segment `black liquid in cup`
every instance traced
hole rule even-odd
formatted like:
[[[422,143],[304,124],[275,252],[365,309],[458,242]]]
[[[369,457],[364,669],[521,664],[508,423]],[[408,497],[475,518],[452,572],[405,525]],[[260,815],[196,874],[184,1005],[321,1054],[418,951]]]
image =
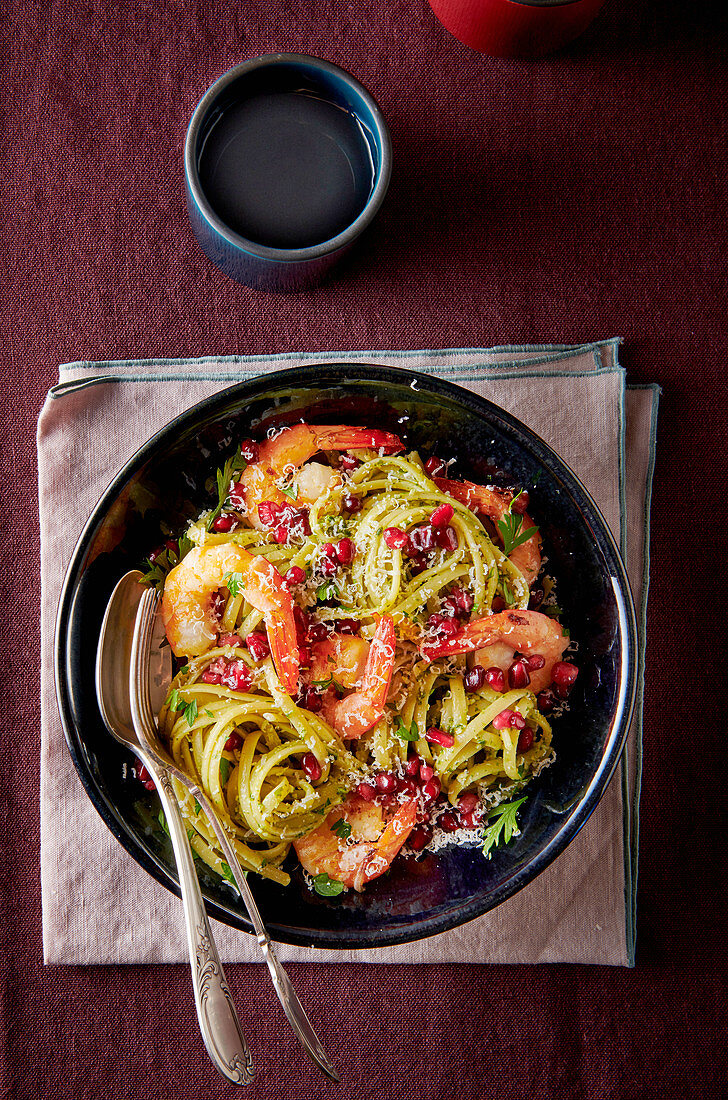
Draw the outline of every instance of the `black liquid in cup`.
[[[273,248],[300,249],[332,239],[353,223],[363,210],[374,186],[374,167],[371,146],[361,123],[350,111],[309,89],[263,92],[228,105],[209,130],[199,161],[200,182],[209,202],[223,222],[245,239]]]

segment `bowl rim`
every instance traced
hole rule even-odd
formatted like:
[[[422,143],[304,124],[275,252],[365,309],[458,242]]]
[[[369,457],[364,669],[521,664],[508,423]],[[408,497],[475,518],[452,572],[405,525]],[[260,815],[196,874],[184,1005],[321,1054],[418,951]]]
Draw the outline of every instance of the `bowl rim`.
[[[369,91],[352,75],[338,65],[308,54],[276,53],[249,58],[225,72],[208,88],[194,110],[187,129],[184,150],[184,174],[188,193],[198,212],[215,234],[224,239],[229,246],[248,255],[285,264],[316,260],[336,252],[350,244],[367,228],[381,207],[390,182],[392,165],[392,145],[390,131],[380,107]],[[364,103],[372,116],[380,149],[380,161],[371,193],[357,217],[337,235],[325,241],[302,248],[278,248],[261,244],[239,234],[220,218],[210,203],[199,179],[196,147],[202,125],[222,93],[240,77],[262,68],[273,68],[297,65],[314,73],[322,72],[340,81]]]
[[[54,641],[54,666],[56,699],[66,743],[86,793],[111,832],[135,861],[157,881],[179,897],[179,884],[149,853],[139,846],[121,815],[98,786],[83,756],[84,739],[74,720],[69,693],[69,621],[73,596],[84,558],[100,521],[122,487],[141,469],[168,437],[173,438],[216,412],[217,408],[265,397],[265,391],[286,384],[311,387],[356,384],[360,381],[396,382],[462,403],[477,415],[494,417],[516,434],[523,436],[542,464],[548,463],[580,498],[579,507],[585,507],[601,552],[608,565],[617,612],[621,654],[618,695],[614,715],[598,766],[583,791],[571,804],[576,806],[545,847],[498,889],[496,897],[473,898],[454,913],[445,913],[410,927],[393,927],[383,930],[352,929],[345,943],[334,933],[270,921],[267,928],[275,940],[289,944],[345,951],[390,946],[416,941],[463,925],[503,903],[543,872],[578,834],[596,808],[618,765],[634,712],[640,663],[635,607],[627,574],[615,539],[596,502],[570,466],[538,434],[495,403],[442,378],[399,367],[357,363],[357,377],[351,378],[351,363],[329,362],[282,369],[238,382],[199,401],[161,427],[124,463],[95,505],[80,534],[68,564],[58,604]],[[211,916],[232,927],[255,934],[249,919],[205,896],[205,903]]]

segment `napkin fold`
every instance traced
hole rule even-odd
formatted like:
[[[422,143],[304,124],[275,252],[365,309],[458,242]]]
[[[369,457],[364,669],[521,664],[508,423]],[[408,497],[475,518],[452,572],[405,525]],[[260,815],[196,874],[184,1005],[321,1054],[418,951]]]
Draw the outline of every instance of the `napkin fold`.
[[[78,536],[92,508],[122,464],[159,428],[196,402],[233,383],[273,370],[319,362],[362,364],[396,365],[437,375],[480,394],[517,416],[550,444],[578,474],[599,505],[621,547],[637,607],[642,654],[649,567],[649,512],[659,387],[629,386],[618,360],[617,339],[583,345],[384,352],[334,352],[267,356],[71,363],[60,367],[59,384],[49,392],[38,423],[42,604],[41,869],[45,963],[87,964],[184,961],[187,956],[179,901],[139,867],[113,837],[86,796],[66,748],[54,698],[53,635],[62,580]],[[641,660],[638,702],[622,761],[598,808],[564,853],[531,884],[491,912],[463,926],[416,943],[378,949],[335,951],[279,945],[282,961],[521,963],[564,962],[633,965],[644,664]],[[217,923],[215,933],[222,958],[229,962],[259,961],[259,949],[253,937]]]

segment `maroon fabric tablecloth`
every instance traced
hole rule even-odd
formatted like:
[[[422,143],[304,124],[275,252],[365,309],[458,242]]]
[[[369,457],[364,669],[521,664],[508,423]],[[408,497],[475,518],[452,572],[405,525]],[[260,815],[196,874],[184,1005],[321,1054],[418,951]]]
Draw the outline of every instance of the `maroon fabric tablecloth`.
[[[467,50],[442,30],[423,1],[308,0],[88,3],[7,0],[0,26],[5,115],[2,139],[3,377],[1,581],[8,643],[3,705],[2,836],[3,1097],[69,1100],[188,1100],[233,1095],[203,1056],[185,967],[43,968],[38,845],[38,553],[34,427],[60,361],[366,347],[485,346],[502,343],[577,342],[621,332],[630,379],[664,386],[654,500],[637,965],[632,971],[574,967],[292,967],[295,985],[314,1011],[326,1047],[344,1071],[344,1084],[332,1087],[300,1055],[260,967],[231,967],[229,973],[260,1071],[248,1094],[261,1100],[559,1098],[718,1097],[726,1080],[725,825],[724,741],[726,496],[724,491],[726,435],[726,101],[725,28],[707,5],[613,0],[579,43],[538,63],[493,61]],[[263,296],[226,280],[200,253],[187,224],[181,185],[181,153],[186,122],[202,91],[224,70],[247,56],[277,50],[315,53],[347,67],[373,91],[392,127],[395,165],[390,194],[374,230],[335,282],[288,298]]]

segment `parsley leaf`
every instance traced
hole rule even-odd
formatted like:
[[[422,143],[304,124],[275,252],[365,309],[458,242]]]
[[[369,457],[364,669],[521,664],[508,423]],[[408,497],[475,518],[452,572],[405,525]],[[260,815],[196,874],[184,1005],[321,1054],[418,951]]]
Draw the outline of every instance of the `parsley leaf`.
[[[297,501],[298,490],[296,486],[291,485],[287,487],[279,486],[280,491],[286,496],[293,501]]]
[[[342,893],[344,889],[343,883],[337,880],[331,879],[325,871],[313,877],[312,881],[316,892],[320,895],[325,897],[336,896]]]
[[[235,598],[243,592],[244,588],[244,578],[242,573],[238,572],[229,572],[224,575],[223,582],[232,596]]]
[[[333,832],[340,838],[345,839],[351,835],[351,825],[342,817],[333,828]]]
[[[506,605],[509,609],[515,605],[516,601],[514,594],[508,581],[505,577],[501,577],[501,588]]]
[[[180,704],[180,698],[179,691],[175,688],[170,691],[165,702],[169,709],[173,711],[178,711]]]
[[[536,525],[521,531],[523,517],[508,510],[498,522],[497,526],[503,541],[503,552],[508,558],[513,550],[527,541],[539,531]]]
[[[184,706],[184,717],[190,727],[192,727],[198,715],[198,707],[197,700],[193,700],[192,702]]]
[[[339,692],[344,693],[347,689],[332,676],[331,676],[326,679],[318,680],[313,680],[309,683],[313,686],[324,690],[332,685]]]
[[[514,835],[520,835],[517,822],[517,813],[522,804],[527,800],[527,796],[515,801],[499,805],[489,814],[488,821],[492,816],[494,819],[493,824],[488,826],[484,834],[483,854],[486,858],[491,859],[491,848],[498,847],[501,843],[508,844]]]
[[[233,769],[232,763],[226,758],[222,758],[220,762],[220,778],[221,784],[225,785]]]
[[[164,811],[160,809],[158,816],[158,821],[162,828],[169,837],[170,833],[166,818]]]
[[[405,741],[411,742],[419,740],[420,736],[416,721],[413,720],[409,729],[399,716],[397,719],[397,727],[394,732],[396,736]]]
[[[349,535],[350,531],[349,525],[342,515],[329,514],[322,517],[321,524],[324,532],[333,538],[341,538]]]
[[[235,879],[231,869],[226,861],[221,861],[221,873],[223,877],[234,885],[235,885]]]
[[[206,525],[208,531],[212,530],[212,525],[221,512],[228,497],[230,485],[234,474],[241,472],[247,467],[247,461],[237,450],[234,455],[227,459],[223,467],[217,470],[216,478],[218,495],[218,503],[208,518]]]
[[[316,594],[319,601],[324,601],[334,599],[338,596],[338,589],[333,581],[326,581],[317,588]]]

